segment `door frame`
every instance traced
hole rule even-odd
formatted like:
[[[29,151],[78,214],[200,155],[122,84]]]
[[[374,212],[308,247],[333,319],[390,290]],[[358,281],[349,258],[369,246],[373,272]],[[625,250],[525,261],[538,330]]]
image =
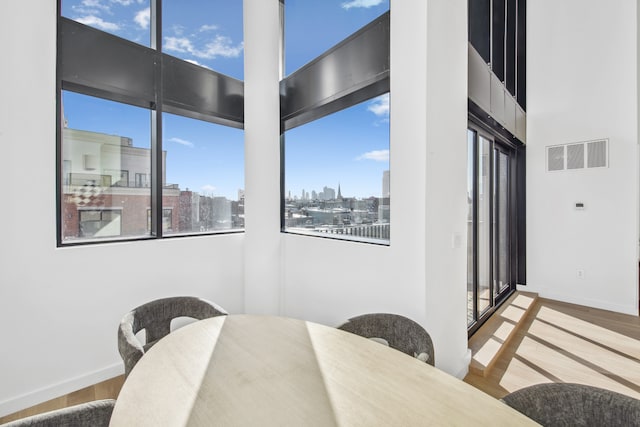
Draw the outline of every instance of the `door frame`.
[[[524,147],[520,147],[486,125],[469,117],[468,130],[474,132],[473,151],[473,178],[472,231],[473,235],[472,266],[473,281],[472,285],[473,297],[472,305],[473,309],[472,322],[467,321],[468,333],[469,337],[484,323],[515,290],[521,276],[519,270],[520,253],[519,236],[524,224],[524,216],[518,215],[519,208],[524,197],[524,191],[517,191],[521,188],[524,190],[524,181],[520,178],[525,176],[519,173],[519,169],[523,163]],[[490,141],[489,178],[489,240],[489,307],[480,313],[478,305],[479,275],[478,209],[479,179],[478,169],[480,161],[480,136]],[[509,247],[507,258],[509,286],[501,292],[495,293],[494,288],[497,284],[495,278],[496,254],[496,231],[494,227],[494,216],[497,208],[495,186],[496,163],[497,153],[502,153],[508,155],[508,176],[507,180],[508,190],[508,241]]]

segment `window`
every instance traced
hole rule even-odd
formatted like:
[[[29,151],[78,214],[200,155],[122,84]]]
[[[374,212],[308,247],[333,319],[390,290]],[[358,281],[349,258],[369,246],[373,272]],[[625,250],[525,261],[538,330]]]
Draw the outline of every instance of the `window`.
[[[284,0],[285,6],[285,13],[284,32],[286,48],[286,75],[290,74],[326,51],[389,10],[389,0],[372,0],[368,1],[354,0],[330,1]],[[330,27],[326,23],[331,23]]]
[[[84,95],[64,91],[62,95],[64,109],[63,113],[62,142],[61,154],[63,161],[62,210],[64,220],[62,224],[62,241],[69,243],[88,238],[131,237],[141,237],[150,235],[145,227],[144,210],[150,203],[151,193],[148,185],[135,185],[142,188],[133,191],[127,188],[128,170],[135,172],[137,184],[139,176],[147,176],[150,172],[151,163],[150,148],[150,115],[148,110]],[[89,219],[95,213],[118,212],[117,220]]]
[[[179,214],[176,225],[169,231],[174,234],[193,233],[242,229],[244,225],[244,206],[241,200],[244,183],[243,169],[244,157],[243,132],[237,129],[165,113],[163,119],[164,127],[163,134],[166,153],[166,179],[163,192],[163,206],[174,210]]]
[[[285,132],[286,145],[285,154],[285,230],[291,232],[312,231],[334,235],[350,236],[383,240],[389,240],[389,139],[388,110],[389,96],[386,94]]]
[[[121,210],[113,209],[79,209],[78,233],[80,237],[92,238],[120,236],[122,231],[121,216]]]
[[[171,232],[174,228],[173,217],[173,209],[169,208],[170,209],[163,209],[162,223],[163,227],[163,231],[167,232]],[[151,228],[151,209],[147,209],[147,228],[150,232]]]
[[[150,0],[114,0],[108,1],[86,0],[62,0],[62,16],[66,17],[75,21],[135,42],[145,46],[150,46]]]
[[[298,69],[281,81],[281,117],[283,130],[282,145],[282,231],[382,244],[390,242],[389,99],[389,1],[359,2],[306,2],[298,0],[284,0],[285,22],[284,29],[287,70]],[[309,30],[316,22],[337,22],[317,33]],[[326,21],[318,20],[318,16],[326,16]]]
[[[242,0],[200,0],[190,1],[187,8],[183,0],[163,0],[163,51],[168,54],[179,58],[196,65],[220,72],[238,79],[243,79],[243,57]]]
[[[201,6],[186,8],[175,0],[117,0],[105,1],[65,0],[59,5],[58,34],[58,102],[60,118],[58,132],[58,245],[125,239],[156,238],[173,235],[200,234],[242,230],[243,226],[243,138],[243,83],[220,72],[242,78],[242,2],[200,1]],[[162,40],[153,40],[152,35],[159,34],[162,15],[167,33]],[[110,217],[104,212],[117,212],[117,217]],[[150,12],[161,7],[161,13]]]

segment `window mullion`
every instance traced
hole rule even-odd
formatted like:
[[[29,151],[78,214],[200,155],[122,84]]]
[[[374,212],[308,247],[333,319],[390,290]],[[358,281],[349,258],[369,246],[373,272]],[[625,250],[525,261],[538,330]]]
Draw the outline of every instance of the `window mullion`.
[[[151,47],[156,50],[156,56],[154,62],[154,73],[155,101],[151,109],[151,224],[151,235],[161,238],[163,234],[163,199],[162,195],[163,187],[163,176],[162,123],[163,90],[162,83],[162,0],[151,0],[151,17],[150,21],[151,29]]]

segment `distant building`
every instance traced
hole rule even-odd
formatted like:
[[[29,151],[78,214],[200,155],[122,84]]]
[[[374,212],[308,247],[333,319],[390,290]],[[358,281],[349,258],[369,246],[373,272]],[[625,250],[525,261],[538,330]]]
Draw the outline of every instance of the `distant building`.
[[[63,128],[62,166],[63,193],[62,198],[63,222],[62,237],[67,240],[91,238],[148,235],[151,231],[151,168],[150,149],[134,147],[131,138],[94,132]],[[234,205],[224,197],[206,197],[189,190],[180,190],[179,184],[166,184],[166,151],[162,152],[163,169],[162,228],[164,233],[187,233],[244,227],[244,197]]]

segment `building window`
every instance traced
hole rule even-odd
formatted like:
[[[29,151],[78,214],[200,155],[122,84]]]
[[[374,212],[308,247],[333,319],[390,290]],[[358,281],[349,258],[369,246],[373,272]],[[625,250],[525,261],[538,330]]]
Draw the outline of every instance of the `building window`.
[[[78,209],[78,236],[85,238],[91,238],[112,237],[121,236],[122,230],[122,225],[121,221],[122,213],[120,209],[83,209]]]
[[[136,173],[135,176],[135,186],[139,188],[149,187],[149,183],[148,176],[146,173]]]
[[[59,7],[58,30],[58,102],[60,118],[58,132],[58,245],[121,239],[161,238],[165,236],[241,231],[243,227],[243,207],[239,194],[243,194],[243,83],[239,80],[243,75],[242,2],[200,1],[198,7],[186,7],[176,0],[147,0],[98,2],[79,0],[62,0]],[[85,232],[80,226],[80,210],[118,210],[119,232]],[[97,221],[91,227],[103,226],[111,230],[110,223]]]
[[[284,42],[287,76],[281,80],[282,160],[282,227],[285,232],[304,234],[382,244],[390,243],[389,94],[389,1],[365,2],[358,1],[337,3],[284,0]],[[319,23],[318,15],[337,24],[318,32],[308,30]]]
[[[171,232],[174,228],[173,219],[173,209],[169,208],[170,209],[163,209],[162,221],[163,227],[163,231],[167,232]],[[151,209],[147,209],[147,229],[151,231]]]

